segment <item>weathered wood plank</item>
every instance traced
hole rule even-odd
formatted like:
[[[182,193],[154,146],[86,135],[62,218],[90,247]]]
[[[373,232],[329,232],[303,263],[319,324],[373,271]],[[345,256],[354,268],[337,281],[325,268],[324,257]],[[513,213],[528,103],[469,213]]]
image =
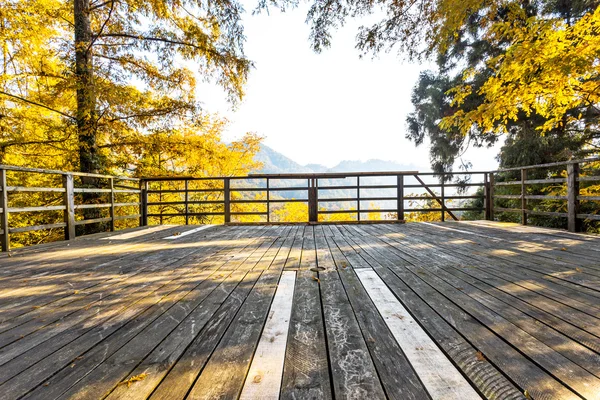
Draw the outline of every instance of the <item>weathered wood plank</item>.
[[[316,237],[317,266],[319,270],[318,275],[328,347],[330,366],[332,375],[334,394],[336,398],[359,399],[363,398],[384,399],[385,395],[363,336],[336,269],[328,247],[323,237]]]
[[[318,283],[315,279],[316,274],[309,269],[316,267],[316,254],[313,240],[306,238],[303,247],[302,256],[297,274],[289,335],[284,366],[281,394],[280,399],[332,399],[332,395],[328,365],[324,328]],[[300,231],[304,236],[304,228]]]
[[[267,321],[264,328],[241,394],[240,399],[279,399],[283,370],[291,313],[296,276],[295,271],[287,271],[282,273],[269,314]]]
[[[263,327],[268,311],[281,271],[269,270],[264,272],[254,288],[242,306],[239,313],[221,339],[201,374],[188,394],[187,399],[201,399],[234,398],[239,396]]]
[[[387,398],[394,399],[420,399],[429,397],[418,377],[373,304],[357,276],[354,269],[357,263],[350,263],[344,256],[335,243],[331,240],[329,247],[338,272],[352,306],[381,381],[386,393]]]
[[[386,259],[378,258],[378,260],[389,264],[389,268],[413,290],[448,323],[472,343],[474,347],[478,349],[484,357],[490,360],[524,390],[528,390],[533,398],[551,399],[556,398],[576,398],[577,396],[529,360],[490,331],[480,322],[465,312],[420,278],[426,271],[416,274],[411,271],[410,265],[405,259],[398,256],[399,252],[393,252],[389,249],[378,246],[379,255],[386,254]]]
[[[377,274],[371,269],[360,269],[356,272],[367,292],[410,361],[415,370],[433,399],[479,399],[480,397],[424,331],[396,298]]]
[[[426,269],[415,257],[423,258],[422,251],[415,251],[405,244],[402,246],[393,246],[396,250],[400,250],[414,258],[406,266],[412,273],[416,274],[458,306],[517,348],[541,366],[549,371],[559,379],[584,396],[589,396],[594,392],[598,393],[596,386],[600,385],[600,381],[584,370],[547,346],[498,315],[468,299],[463,293],[453,288]],[[394,268],[394,273],[399,269]]]
[[[208,296],[209,296],[220,282],[227,279],[228,272],[219,275],[217,279],[212,281],[196,282],[193,276],[189,276],[191,287],[185,290],[188,285],[184,285],[179,291],[181,295],[172,302],[166,302],[159,297],[153,310],[154,314],[150,316],[147,315],[130,320],[128,324],[119,330],[117,335],[112,335],[103,341],[103,345],[93,347],[92,352],[75,354],[71,356],[71,360],[79,355],[85,357],[78,364],[79,368],[64,368],[46,382],[48,386],[41,386],[37,389],[43,393],[62,393],[76,383],[81,382],[79,388],[83,391],[82,395],[89,393],[86,389],[86,381],[93,385],[97,385],[96,389],[104,387],[108,391],[114,386],[110,379],[120,379],[121,376],[113,376],[120,374],[126,375],[127,371],[123,372],[112,364],[104,362],[111,357],[118,359],[134,359],[144,353],[149,346],[154,346],[160,338],[161,332],[168,332],[168,328],[178,321],[190,312]],[[255,261],[250,261],[247,252],[245,257],[238,252],[233,257],[225,255],[220,267],[224,272],[228,269],[224,267],[232,262],[242,265],[247,261],[254,265]],[[235,279],[224,282],[228,289],[220,292],[227,293],[235,287]],[[252,254],[265,250],[266,243],[258,244],[257,248]],[[128,346],[116,353],[126,342]],[[108,371],[103,375],[99,366]],[[100,380],[93,373],[100,373]],[[120,366],[127,368],[128,362]],[[100,339],[105,338],[100,331]],[[237,274],[242,275],[246,272],[242,271]],[[77,386],[71,390],[77,391]],[[179,307],[172,307],[177,303]],[[132,337],[137,340],[131,342]],[[231,268],[235,274],[235,268]]]

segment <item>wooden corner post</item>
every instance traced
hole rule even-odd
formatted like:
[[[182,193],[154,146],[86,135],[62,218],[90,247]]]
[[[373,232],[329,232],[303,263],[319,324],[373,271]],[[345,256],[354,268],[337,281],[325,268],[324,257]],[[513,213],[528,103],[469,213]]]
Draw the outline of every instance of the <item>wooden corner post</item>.
[[[231,208],[230,199],[231,201],[230,194],[230,179],[228,178],[224,178],[224,223],[227,223],[226,224],[231,222]]]
[[[184,182],[184,188],[185,194],[184,192],[185,198],[184,197],[185,224],[189,226],[189,182],[187,178]]]
[[[397,220],[402,221],[404,221],[404,175],[397,175]]]
[[[315,182],[315,179],[308,179],[308,194],[309,222],[314,223],[318,222],[318,189]]]
[[[65,208],[64,212],[65,232],[65,239],[70,240],[75,239],[76,235],[75,224],[75,216],[74,193],[74,179],[72,174],[64,174],[62,177],[63,181],[64,193],[64,204]]]
[[[2,229],[1,246],[3,252],[8,252],[10,249],[10,240],[8,212],[8,191],[6,175],[6,169],[0,169],[0,183],[2,191],[0,199],[0,206],[2,209],[2,216],[0,222],[0,229]]]
[[[578,198],[579,194],[579,176],[580,168],[578,163],[576,163],[567,165],[567,191],[568,213],[568,230],[571,232],[580,232],[580,222],[577,217],[579,210],[580,203]]]
[[[140,182],[140,200],[139,198],[140,206],[140,217],[139,226],[148,226],[148,181],[142,180]]]
[[[521,168],[521,224],[523,225],[527,225],[527,198],[526,200],[527,193],[526,186],[527,174],[527,170],[523,168],[522,170]]]
[[[114,178],[110,178],[109,180],[110,188],[110,206],[109,210],[110,222],[110,231],[113,232],[115,231],[115,193],[114,182]]]
[[[493,221],[494,219],[494,197],[495,183],[495,179],[494,172],[490,172],[488,178],[489,188],[488,192],[489,192],[488,196],[489,200],[489,220]]]
[[[446,201],[445,196],[445,173],[442,173],[441,179],[440,182],[441,187],[440,188],[441,210],[441,222],[445,222]]]

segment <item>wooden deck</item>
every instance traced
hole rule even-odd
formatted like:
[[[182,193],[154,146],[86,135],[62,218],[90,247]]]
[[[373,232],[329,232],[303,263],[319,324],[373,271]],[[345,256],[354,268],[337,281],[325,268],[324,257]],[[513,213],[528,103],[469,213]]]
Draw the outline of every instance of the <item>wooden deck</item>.
[[[234,398],[257,399],[520,399],[600,399],[600,239],[584,235],[488,222],[469,223],[287,226],[148,227],[30,248],[0,259],[0,399],[34,398],[39,399],[181,399]]]

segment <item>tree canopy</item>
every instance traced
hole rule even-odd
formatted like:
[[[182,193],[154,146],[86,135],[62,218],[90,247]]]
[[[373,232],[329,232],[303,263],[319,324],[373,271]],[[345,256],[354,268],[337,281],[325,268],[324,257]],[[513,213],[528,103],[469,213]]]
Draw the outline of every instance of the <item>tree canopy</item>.
[[[556,153],[554,161],[597,152],[600,135],[598,131],[598,60],[600,53],[597,0],[396,0],[370,1],[329,0],[313,2],[307,18],[310,25],[312,46],[317,52],[330,45],[333,31],[350,19],[369,15],[380,18],[375,23],[361,27],[357,33],[357,48],[364,54],[377,54],[382,51],[396,50],[410,60],[433,59],[439,68],[435,71],[423,71],[414,89],[412,100],[416,110],[408,117],[408,137],[418,145],[429,139],[432,166],[435,171],[451,171],[456,161],[469,145],[488,146],[496,143],[500,135],[531,136],[525,132],[533,131],[542,144],[544,136],[569,139],[568,149],[577,148],[576,152]]]
[[[186,135],[203,134],[215,128],[211,125],[197,95],[199,79],[212,81],[220,85],[234,104],[243,96],[243,89],[251,63],[243,53],[244,37],[241,22],[242,7],[237,1],[221,0],[206,2],[187,1],[87,0],[25,0],[13,1],[3,0],[0,9],[0,37],[2,44],[0,86],[0,155],[2,162],[60,168],[90,172],[109,172],[115,169],[125,169],[137,160],[140,147],[153,142],[152,134],[169,135],[185,129]],[[23,153],[28,155],[26,161],[18,159]]]

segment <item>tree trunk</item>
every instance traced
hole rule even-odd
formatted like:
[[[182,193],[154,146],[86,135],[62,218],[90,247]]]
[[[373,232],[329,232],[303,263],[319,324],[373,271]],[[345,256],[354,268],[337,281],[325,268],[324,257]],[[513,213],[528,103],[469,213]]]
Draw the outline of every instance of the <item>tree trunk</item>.
[[[89,14],[89,0],[74,0],[75,56],[75,74],[77,86],[77,110],[76,114],[79,145],[80,171],[99,174],[100,168],[98,157],[96,140],[97,124],[95,108],[95,91],[93,81],[93,62],[91,44],[92,37]]]
[[[97,123],[95,90],[93,78],[93,57],[91,45],[92,37],[89,12],[90,6],[90,0],[74,0],[75,61],[76,96],[77,104],[76,116],[77,124],[79,159],[81,172],[92,173],[100,173],[101,169],[97,145]],[[102,202],[98,193],[84,193],[82,199],[85,204]],[[84,209],[84,219],[100,218],[100,209]],[[92,233],[101,231],[105,228],[97,224],[85,225],[82,233]],[[83,185],[89,187],[98,187],[99,182],[97,178],[82,177]]]

